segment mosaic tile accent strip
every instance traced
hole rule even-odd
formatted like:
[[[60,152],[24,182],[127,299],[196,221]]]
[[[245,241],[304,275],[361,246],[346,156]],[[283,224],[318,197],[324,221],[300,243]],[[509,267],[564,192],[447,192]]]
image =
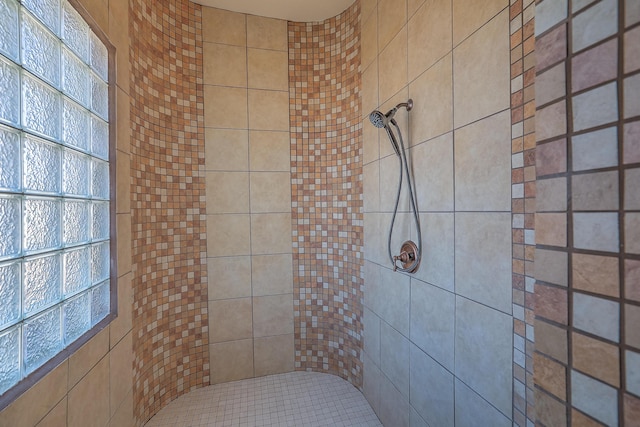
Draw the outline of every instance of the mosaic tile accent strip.
[[[169,402],[184,393],[209,384],[205,194],[201,7],[185,0],[171,0],[160,2],[135,0],[130,2],[131,114],[132,137],[131,144],[132,195],[133,289],[134,413],[139,426]]]
[[[536,171],[535,166],[535,100],[534,83],[535,73],[534,0],[511,0],[510,4],[511,92],[512,156],[512,218],[513,264],[512,264],[514,352],[513,375],[513,415],[514,425],[520,426],[533,425],[535,420],[533,369],[534,335],[534,279]]]
[[[358,387],[362,386],[363,227],[362,174],[362,143],[360,85],[360,6],[357,2],[340,15],[319,23],[289,23],[289,78],[290,96],[294,302],[295,364],[296,370],[310,370],[337,374]]]
[[[637,243],[640,239],[640,195],[637,190],[640,178],[639,137],[640,109],[638,105],[640,66],[636,60],[640,17],[635,1],[605,0],[597,2],[562,2],[546,0],[536,4],[536,48],[537,153],[536,294],[536,349],[534,354],[537,422],[546,425],[637,425],[640,405],[640,386],[637,373],[640,369],[640,343],[637,332],[640,310],[640,300],[637,290],[640,253]]]

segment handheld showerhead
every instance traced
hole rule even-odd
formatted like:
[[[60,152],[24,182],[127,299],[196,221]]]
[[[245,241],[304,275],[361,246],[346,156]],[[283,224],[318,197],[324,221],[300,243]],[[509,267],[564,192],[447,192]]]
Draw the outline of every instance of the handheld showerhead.
[[[378,128],[382,128],[387,127],[389,123],[393,118],[399,108],[405,107],[409,112],[413,107],[413,102],[411,98],[405,103],[400,103],[390,110],[385,114],[378,110],[374,110],[369,116],[370,121],[374,126]]]
[[[400,149],[395,136],[389,125],[389,123],[393,124],[399,131],[399,127],[393,117],[394,117],[399,108],[405,107],[409,112],[413,107],[413,102],[411,98],[405,103],[400,103],[390,110],[385,114],[378,110],[375,110],[369,114],[369,118],[372,124],[376,127],[385,129],[389,137],[391,143],[397,155],[400,156]]]

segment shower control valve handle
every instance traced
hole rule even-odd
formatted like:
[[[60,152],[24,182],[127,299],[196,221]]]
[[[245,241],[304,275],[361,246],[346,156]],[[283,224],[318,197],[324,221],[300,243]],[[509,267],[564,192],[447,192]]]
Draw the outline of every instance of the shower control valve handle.
[[[407,253],[406,251],[402,251],[399,255],[393,257],[394,263],[394,267],[393,271],[397,271],[398,266],[396,261],[400,261],[403,265],[409,264],[409,263],[414,261],[414,254],[412,253]]]

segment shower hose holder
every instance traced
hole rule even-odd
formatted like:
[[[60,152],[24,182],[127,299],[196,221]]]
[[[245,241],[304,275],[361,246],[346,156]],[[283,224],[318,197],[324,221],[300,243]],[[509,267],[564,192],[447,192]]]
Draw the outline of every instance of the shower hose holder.
[[[409,240],[404,242],[401,247],[401,251],[399,255],[393,256],[394,266],[394,272],[399,268],[398,261],[401,263],[401,268],[405,271],[409,273],[414,273],[418,268],[420,263],[419,250],[417,246],[414,242]]]

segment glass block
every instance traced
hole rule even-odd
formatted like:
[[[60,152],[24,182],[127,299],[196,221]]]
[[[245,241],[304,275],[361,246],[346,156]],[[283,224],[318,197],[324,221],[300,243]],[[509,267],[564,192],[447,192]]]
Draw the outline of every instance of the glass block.
[[[60,300],[61,294],[61,273],[60,258],[59,254],[26,259],[23,265],[23,313],[25,317],[33,314]]]
[[[60,137],[60,128],[61,102],[59,93],[47,85],[42,83],[35,78],[23,72],[22,80],[23,118],[23,125],[27,128],[37,133],[57,139]]]
[[[0,328],[4,328],[4,326],[15,322],[20,319],[21,311],[21,266],[19,262],[10,262],[0,266],[0,301],[3,301],[0,305]]]
[[[0,51],[8,57],[18,62],[19,38],[18,9],[17,2],[14,0],[0,0]]]
[[[65,345],[68,345],[90,329],[91,325],[90,297],[89,293],[84,293],[76,297],[71,299],[63,304],[62,310],[63,312],[63,333]]]
[[[21,167],[20,144],[20,138],[18,133],[4,127],[0,126],[0,189],[15,192],[20,190],[21,186]]]
[[[21,220],[21,200],[17,197],[10,197],[0,196],[0,260],[3,259],[15,257],[20,254],[21,246],[21,232],[20,228]],[[1,297],[0,301],[4,301]]]
[[[110,272],[110,247],[109,242],[102,243],[91,246],[91,259],[92,283],[95,284],[109,278]]]
[[[61,174],[60,159],[61,155],[59,146],[29,135],[25,135],[23,141],[23,183],[24,189],[34,191],[48,193],[59,193],[60,189],[60,178]]]
[[[63,255],[63,272],[64,276],[63,281],[63,295],[68,296],[74,294],[90,286],[90,270],[89,247],[80,247],[82,248],[66,251]]]
[[[87,110],[86,110],[79,105],[67,98],[65,98],[63,108],[63,142],[68,145],[79,148],[84,151],[88,150],[90,116]]]
[[[92,239],[96,240],[109,239],[110,221],[109,202],[93,202],[92,217]]]
[[[92,159],[92,194],[95,198],[104,199],[109,199],[109,167],[108,163],[100,161],[96,159]]]
[[[88,107],[89,93],[89,68],[68,49],[63,49],[62,62],[62,86],[63,92],[83,105]]]
[[[18,67],[0,57],[0,120],[17,126],[20,122],[20,73]]]
[[[24,354],[24,360],[25,370],[27,374],[32,372],[49,360],[62,349],[60,305],[38,316],[24,322],[23,328]]]
[[[21,378],[20,347],[21,325],[0,333],[0,394],[2,394],[18,382]]]
[[[91,72],[91,110],[105,120],[109,121],[108,104],[108,85],[104,82],[95,74]]]
[[[85,196],[89,194],[90,170],[90,157],[70,149],[64,149],[63,154],[62,179],[62,193],[80,196]]]
[[[60,201],[53,199],[46,199],[26,198],[23,203],[23,207],[24,211],[23,216],[24,220],[23,231],[23,248],[25,252],[32,252],[49,249],[54,249],[60,246],[60,239],[61,235],[60,224]]]
[[[67,46],[77,54],[83,61],[88,62],[88,44],[89,26],[74,8],[65,0],[63,5],[62,18],[62,38]]]
[[[95,33],[91,32],[90,37],[90,64],[92,68],[104,81],[108,81],[108,52],[105,46]]]
[[[22,4],[30,10],[36,16],[52,31],[57,35],[59,34],[60,24],[60,0],[22,0]]]
[[[27,12],[23,12],[22,17],[23,21],[21,26],[22,34],[22,62],[24,67],[28,69],[41,78],[57,87],[60,80],[60,41],[51,33]]]
[[[98,322],[106,317],[110,311],[110,293],[109,282],[107,281],[97,286],[92,289],[91,310],[91,322],[92,326],[96,325]]]
[[[66,246],[78,244],[87,243],[90,237],[89,212],[89,202],[72,200],[65,200],[64,204],[63,229],[63,241]]]
[[[96,116],[91,116],[91,146],[92,154],[105,160],[109,160],[109,129],[108,124]]]

